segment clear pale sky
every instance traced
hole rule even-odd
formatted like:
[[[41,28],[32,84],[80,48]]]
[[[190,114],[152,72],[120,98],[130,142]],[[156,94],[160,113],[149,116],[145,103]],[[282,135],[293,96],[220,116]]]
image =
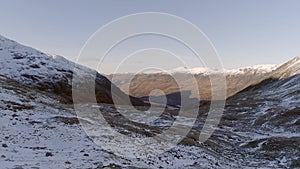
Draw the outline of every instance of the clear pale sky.
[[[183,1],[169,0],[164,1],[158,0],[126,0],[122,1],[110,0],[79,1],[69,0],[56,1],[50,0],[28,0],[24,1],[16,0],[0,0],[0,34],[17,41],[48,53],[61,55],[71,60],[75,60],[86,40],[98,29],[105,24],[122,16],[139,12],[161,12],[173,14],[186,19],[196,25],[205,33],[215,46],[223,63],[225,68],[233,68],[258,64],[277,64],[282,63],[296,56],[300,55],[300,0],[259,0],[243,1],[231,0]]]

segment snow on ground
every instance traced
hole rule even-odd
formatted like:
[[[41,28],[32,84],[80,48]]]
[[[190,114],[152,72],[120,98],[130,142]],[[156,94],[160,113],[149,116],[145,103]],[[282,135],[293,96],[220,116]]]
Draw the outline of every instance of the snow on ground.
[[[0,139],[0,158],[1,168],[13,168],[18,167],[26,169],[31,168],[101,168],[104,166],[120,166],[126,168],[130,166],[144,168],[228,168],[232,168],[238,166],[233,162],[231,162],[208,151],[199,147],[187,146],[178,146],[173,150],[157,157],[150,157],[147,159],[131,159],[117,156],[104,150],[90,139],[77,121],[77,117],[73,109],[69,106],[60,104],[54,96],[49,96],[27,87],[23,85],[19,86],[17,82],[1,77],[0,98],[0,128],[1,132]],[[106,104],[101,106],[105,108]],[[91,118],[90,121],[95,120]]]
[[[226,130],[221,133],[216,134],[221,140],[211,139],[222,145],[225,141],[228,146],[223,147],[223,151],[216,151],[214,146],[192,146],[178,145],[172,150],[155,157],[150,157],[146,159],[135,159],[120,157],[113,154],[103,149],[92,141],[87,135],[76,119],[77,117],[72,107],[65,105],[59,103],[54,96],[44,94],[22,85],[18,86],[16,82],[12,82],[4,77],[1,77],[0,98],[0,127],[1,131],[0,140],[0,158],[1,168],[8,168],[21,167],[25,169],[37,167],[38,168],[101,168],[104,166],[122,166],[122,168],[235,168],[251,166],[260,166],[264,165],[267,168],[287,166],[291,163],[289,158],[281,155],[274,160],[260,160],[246,154],[247,160],[238,159],[235,151],[229,147],[229,143],[233,140],[245,137],[251,139],[241,144],[235,144],[241,147],[246,146],[254,140],[259,140],[256,148],[246,149],[249,153],[260,151],[269,138],[280,137],[284,137],[291,138],[300,136],[294,133],[269,133],[269,135],[263,135],[258,133],[236,132],[226,138]],[[86,104],[82,106],[101,107],[105,110],[110,111],[111,106],[103,104],[98,106]],[[150,120],[145,118],[152,117],[144,114],[134,118],[137,120]],[[132,111],[125,106],[119,108],[127,113]],[[86,120],[92,123],[96,119],[87,116]],[[99,134],[105,137],[111,134],[103,132]],[[231,156],[224,155],[224,151]],[[180,119],[184,124],[184,119]],[[257,108],[263,110],[260,106]],[[229,131],[236,127],[228,129]]]

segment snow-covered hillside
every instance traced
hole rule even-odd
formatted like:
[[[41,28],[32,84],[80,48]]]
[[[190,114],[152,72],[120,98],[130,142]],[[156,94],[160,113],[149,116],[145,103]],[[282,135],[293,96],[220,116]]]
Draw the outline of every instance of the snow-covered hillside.
[[[40,90],[45,91],[51,91],[61,96],[61,101],[68,103],[72,103],[72,81],[73,73],[80,73],[83,83],[89,79],[94,80],[95,80],[95,84],[97,101],[103,103],[113,103],[111,96],[113,92],[121,98],[129,97],[115,86],[104,76],[93,70],[80,65],[77,65],[61,56],[54,55],[48,55],[30,47],[25,46],[1,36],[0,37],[0,74],[25,84],[28,84],[34,86]],[[143,102],[135,98],[131,97],[132,103],[139,105],[143,105]],[[113,91],[111,91],[111,87],[115,87]],[[82,96],[84,102],[84,93]],[[96,75],[94,79],[92,75]],[[76,65],[76,71],[74,71]]]
[[[17,168],[23,169],[32,168],[49,168],[53,169],[62,168],[79,168],[84,169],[89,168],[96,169],[105,167],[112,168],[211,168],[236,168],[237,164],[215,154],[206,149],[198,147],[180,145],[171,151],[156,157],[150,157],[147,159],[135,159],[120,157],[108,152],[97,145],[87,136],[81,125],[78,121],[76,114],[72,106],[62,104],[57,100],[57,96],[53,94],[42,92],[33,88],[2,76],[0,76],[0,127],[1,131],[0,140],[0,168],[6,169]],[[104,104],[98,107],[102,107],[102,111],[106,111],[110,114],[114,107]],[[93,117],[86,117],[86,120],[95,123]],[[144,131],[147,129],[136,126],[137,130]],[[110,133],[100,133],[109,137]],[[84,106],[95,106],[93,105],[85,104]],[[128,130],[125,125],[123,129]]]
[[[244,138],[236,142],[239,148],[243,149],[248,158],[252,158],[257,159],[250,162],[253,166],[262,167],[261,161],[265,160],[269,160],[269,162],[263,165],[272,168],[300,168],[300,106],[300,74],[282,79],[267,79],[256,85],[249,87],[228,99],[226,108],[220,126],[241,136]],[[295,67],[300,67],[298,63]]]
[[[68,61],[60,56],[54,56],[45,54],[41,52],[30,47],[24,46],[14,41],[5,38],[0,36],[0,69],[0,74],[4,75],[13,79],[21,81],[28,84],[36,84],[42,82],[53,80],[54,81],[59,81],[65,78],[67,84],[71,84],[70,79],[68,76],[72,76],[72,72],[74,68],[74,63]]]

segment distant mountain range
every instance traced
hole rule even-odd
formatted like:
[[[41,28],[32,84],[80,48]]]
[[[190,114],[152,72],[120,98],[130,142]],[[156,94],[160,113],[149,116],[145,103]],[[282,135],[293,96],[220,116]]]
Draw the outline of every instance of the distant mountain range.
[[[147,101],[151,91],[155,89],[159,89],[164,92],[167,97],[168,104],[173,105],[179,105],[181,96],[185,98],[184,100],[189,99],[211,100],[211,83],[209,75],[222,74],[226,77],[227,93],[227,97],[229,97],[249,86],[253,84],[261,81],[272,74],[277,69],[282,69],[282,66],[274,65],[256,65],[237,69],[219,70],[215,70],[207,68],[197,68],[187,69],[182,67],[166,72],[161,72],[138,74],[125,73],[123,74],[113,74],[107,76],[112,82],[126,93],[136,97],[140,97]],[[160,103],[164,99],[164,95],[161,93],[152,93],[152,101]],[[214,84],[217,91],[222,89],[222,83]],[[194,77],[199,85],[197,89],[193,84]],[[181,87],[176,84],[184,84]],[[196,95],[199,90],[200,96]],[[186,76],[186,74],[194,75],[192,76]],[[176,79],[172,78],[176,75]]]

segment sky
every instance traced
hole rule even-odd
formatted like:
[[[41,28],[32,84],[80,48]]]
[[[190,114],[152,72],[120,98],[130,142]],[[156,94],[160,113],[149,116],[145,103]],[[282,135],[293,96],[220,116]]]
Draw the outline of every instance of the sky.
[[[48,53],[61,55],[73,61],[77,58],[82,47],[93,33],[106,24],[120,17],[131,14],[145,12],[158,12],[167,13],[178,16],[187,20],[195,25],[206,34],[216,49],[225,68],[235,68],[259,64],[280,64],[300,55],[300,24],[299,20],[300,16],[300,1],[296,0],[256,0],[246,1],[226,0],[222,1],[212,0],[203,1],[199,0],[182,1],[174,0],[153,0],[149,1],[143,0],[126,0],[122,1],[112,0],[91,0],[87,1],[65,0],[60,1],[42,0],[44,1],[34,0],[21,1],[19,0],[0,0],[0,34],[24,44]],[[122,49],[118,49],[110,54],[111,58],[118,57],[116,55],[121,55],[133,49],[141,49],[144,47],[157,47],[174,49],[174,52],[183,57],[183,60],[189,60],[189,53],[182,48],[168,40],[159,40],[159,44],[154,37],[144,37],[124,45]],[[102,69],[106,73],[113,71],[110,64],[119,61],[112,59],[108,59],[105,64],[107,68]],[[145,62],[138,61],[140,67],[152,58],[149,53],[142,56]],[[129,71],[133,66],[128,63],[128,66],[125,65],[123,71]],[[167,64],[167,60],[162,60],[162,64]],[[196,68],[199,65],[191,65]],[[160,53],[156,51],[153,53]]]

